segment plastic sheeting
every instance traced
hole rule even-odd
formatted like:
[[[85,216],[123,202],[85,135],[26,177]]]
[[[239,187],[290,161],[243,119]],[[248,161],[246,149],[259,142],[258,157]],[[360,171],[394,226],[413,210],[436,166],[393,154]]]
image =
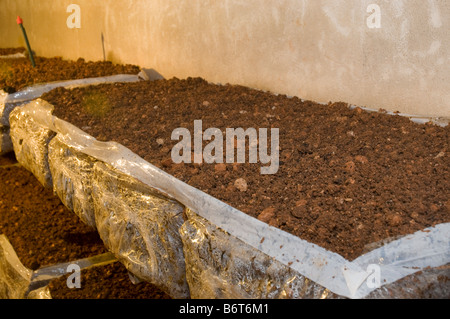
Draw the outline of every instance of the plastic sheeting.
[[[183,222],[182,215],[184,207],[172,199],[168,199],[142,183],[125,175],[98,161],[94,158],[74,149],[69,147],[60,140],[60,135],[56,135],[48,145],[48,156],[54,191],[61,199],[63,203],[77,215],[85,223],[98,230],[100,236],[108,249],[116,254],[129,271],[140,279],[157,284],[169,294],[177,298],[189,298],[189,291],[185,277],[184,259],[181,240],[178,230]]]
[[[17,53],[5,55],[0,55],[0,59],[12,59],[21,58],[25,58],[26,56],[25,51],[24,53],[20,52]]]
[[[181,240],[178,231],[183,222],[183,213],[184,207],[174,200],[164,196],[137,180],[115,170],[102,162],[96,162],[94,166],[93,187],[93,195],[95,210],[95,219],[99,234],[108,249],[113,252],[129,271],[139,278],[157,285],[162,289],[175,298],[188,298],[190,294],[185,275],[185,265]]]
[[[188,185],[150,164],[118,143],[112,142],[100,142],[74,126],[51,115],[52,106],[39,99],[21,107],[20,115],[31,118],[41,126],[59,134],[59,139],[68,146],[108,164],[119,171],[177,200],[216,227],[220,228],[249,247],[257,250],[287,267],[318,287],[322,287],[339,296],[351,298],[364,298],[380,287],[367,284],[367,279],[371,277],[371,266],[376,266],[380,269],[379,282],[384,287],[427,268],[435,268],[448,264],[450,260],[450,224],[441,224],[391,242],[352,261],[348,261],[338,254],[329,251],[259,221]],[[227,245],[234,246],[233,242],[227,239]],[[238,289],[236,293],[241,294],[242,289]]]
[[[287,298],[318,299],[331,299],[342,298],[342,296],[334,293],[298,272],[245,243],[204,219],[192,211],[187,210],[188,221],[182,225],[181,232],[186,260],[187,278],[189,284],[192,298],[248,298],[252,299],[269,298],[283,299]],[[442,267],[430,268],[424,267],[419,271],[398,280],[375,289],[360,298],[382,299],[387,298],[448,298],[450,294],[450,264]],[[352,269],[348,268],[346,272],[353,274],[353,281],[348,281],[348,286],[356,292],[363,291],[370,286],[370,274],[362,269],[351,273]],[[412,240],[411,244],[416,244],[422,240],[422,231],[412,236],[408,236],[397,242],[393,241],[398,253],[402,251],[400,246],[405,245],[404,241]],[[394,268],[401,267],[401,258],[397,257],[400,261]],[[383,265],[375,264],[384,272]],[[402,256],[405,260],[409,256]],[[380,255],[387,256],[379,251]],[[352,280],[351,276],[347,277]]]
[[[44,187],[51,188],[53,184],[48,161],[48,144],[55,135],[56,133],[36,123],[32,116],[26,113],[22,113],[18,107],[10,113],[10,135],[14,149],[15,155],[18,162],[25,168],[31,172]]]
[[[126,82],[134,82],[140,80],[140,75],[132,75],[121,74],[109,76],[71,80],[52,82],[30,86],[23,89],[7,96],[4,102],[5,104],[12,103],[22,103],[31,101],[40,97],[45,93],[50,91],[56,88],[61,87],[68,89],[85,86],[102,84],[103,83]]]
[[[384,111],[386,114],[394,116],[400,116],[409,118],[411,121],[420,124],[424,124],[430,122],[434,124],[439,126],[444,127],[448,126],[450,122],[450,118],[446,117],[429,117],[419,116],[412,114],[401,113],[389,111]],[[379,110],[377,110],[365,107],[361,107],[353,105],[350,105],[350,109],[360,108],[361,109],[367,112],[379,112]]]
[[[5,125],[3,120],[3,116],[0,116],[0,154],[4,154],[13,151],[12,141],[11,140],[9,134],[9,125]],[[0,90],[0,114],[3,114],[4,106],[5,108],[5,104],[4,102],[8,94],[2,90]]]
[[[87,225],[95,229],[96,227],[95,222],[93,198],[92,197],[92,183],[91,183],[93,167],[96,160],[91,157],[73,149],[62,143],[57,136],[50,141],[48,148],[48,162],[53,184],[54,193],[58,195],[64,205],[73,212]]]
[[[341,297],[305,277],[296,271],[234,237],[195,213],[187,209],[187,220],[183,225],[180,231],[182,237],[186,262],[187,276],[192,298],[197,299],[280,299],[314,299],[337,298]]]
[[[5,153],[14,150],[18,161],[27,169],[32,172],[42,185],[51,188],[52,186],[51,174],[48,162],[48,144],[55,134],[50,130],[41,127],[35,124],[32,118],[26,116],[22,117],[20,122],[17,121],[18,117],[18,113],[13,111],[17,107],[37,98],[50,91],[58,87],[72,88],[105,83],[122,82],[132,82],[139,81],[143,75],[125,75],[121,74],[111,76],[47,83],[28,87],[15,93],[9,95],[0,90],[0,122],[4,127],[4,131],[7,132],[7,126],[16,131],[12,134],[2,134],[2,145],[5,145]],[[11,135],[15,135],[15,140],[11,139]]]

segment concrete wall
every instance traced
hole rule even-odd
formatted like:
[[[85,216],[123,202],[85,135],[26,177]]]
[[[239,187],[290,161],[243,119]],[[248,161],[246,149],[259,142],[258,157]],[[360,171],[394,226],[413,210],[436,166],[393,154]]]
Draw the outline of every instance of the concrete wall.
[[[177,77],[200,76],[212,82],[239,84],[321,102],[342,101],[356,105],[420,115],[450,117],[450,34],[450,1],[441,0],[225,0],[57,0],[0,0],[0,47],[13,47],[25,44],[15,20],[18,14],[22,17],[33,49],[41,56],[61,56],[72,59],[102,60],[104,56],[113,62],[130,63],[155,69],[166,78]],[[70,3],[79,4],[81,11],[81,28],[68,28],[66,21],[71,14],[65,11]],[[369,10],[372,3],[378,5],[380,12]]]

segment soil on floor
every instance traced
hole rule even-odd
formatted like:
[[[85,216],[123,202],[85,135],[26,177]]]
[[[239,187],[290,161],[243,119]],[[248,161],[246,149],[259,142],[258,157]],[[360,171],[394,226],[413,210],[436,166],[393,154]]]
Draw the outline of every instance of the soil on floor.
[[[351,260],[361,255],[369,244],[388,238],[408,234],[450,220],[450,127],[417,124],[404,117],[387,115],[382,112],[368,113],[359,108],[351,109],[344,103],[320,104],[234,85],[213,85],[199,78],[175,79],[147,82],[111,84],[70,90],[58,88],[42,96],[55,106],[54,115],[75,125],[102,141],[112,140],[121,143],[149,162],[187,183],[266,223],[335,252]],[[223,164],[173,164],[170,151],[180,141],[170,139],[175,128],[187,128],[193,137],[194,120],[202,120],[203,132],[208,128],[220,128],[225,139],[226,128],[279,128],[279,169],[275,175],[261,175],[261,163],[250,164],[247,147],[245,163]]]
[[[139,282],[135,284],[130,280],[127,269],[121,263],[116,262],[105,266],[97,267],[81,270],[80,275],[80,288],[68,288],[67,284],[70,274],[61,277],[50,282],[48,286],[53,299],[171,299],[167,294],[153,285],[147,282]]]
[[[18,164],[13,152],[0,157],[0,234],[5,234],[13,247],[23,265],[28,268],[34,270],[42,267],[93,256],[107,252],[105,247],[96,230],[92,229],[86,225],[72,212],[65,207],[51,189],[43,187],[32,174]],[[117,298],[146,298],[151,299],[170,298],[153,284],[143,282],[137,285],[133,285],[124,266],[118,262],[106,266],[98,267],[82,271],[82,289],[68,289],[65,276],[50,282],[49,287],[53,298],[87,299],[104,298],[112,299]]]
[[[8,59],[0,60],[0,88],[9,93],[13,93],[19,90],[31,85],[56,81],[71,80],[120,74],[138,74],[140,70],[139,66],[114,64],[108,61],[86,61],[81,58],[76,61],[66,60],[59,57],[46,58],[38,56],[34,58],[36,67],[32,66],[31,61],[27,58]]]

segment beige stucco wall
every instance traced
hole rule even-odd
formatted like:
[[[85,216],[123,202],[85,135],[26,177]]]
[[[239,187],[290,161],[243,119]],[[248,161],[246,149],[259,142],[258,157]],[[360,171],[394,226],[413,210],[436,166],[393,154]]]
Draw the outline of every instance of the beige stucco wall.
[[[343,101],[356,105],[420,115],[450,117],[450,1],[441,0],[224,0],[40,0],[0,0],[0,48],[24,45],[20,29],[15,22],[17,14],[22,17],[33,49],[41,56],[61,56],[72,59],[83,57],[89,60],[103,60],[101,35],[103,34],[106,58],[115,62],[132,63],[156,70],[166,78],[177,77],[200,76],[215,83],[234,83],[322,102]],[[81,7],[81,29],[69,29],[65,22],[70,15],[65,9],[73,2]],[[372,14],[366,10],[370,4],[378,4],[381,10],[381,28],[370,29],[365,20]]]

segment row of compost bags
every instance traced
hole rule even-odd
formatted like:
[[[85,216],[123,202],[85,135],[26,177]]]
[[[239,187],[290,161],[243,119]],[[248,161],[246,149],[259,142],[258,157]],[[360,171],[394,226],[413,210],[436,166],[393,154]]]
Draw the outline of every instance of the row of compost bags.
[[[188,185],[159,169],[116,142],[101,142],[71,124],[52,115],[53,107],[39,98],[25,105],[15,108],[10,115],[11,138],[18,161],[30,170],[45,185],[53,188],[55,192],[82,220],[96,229],[107,247],[138,279],[151,282],[159,286],[174,298],[407,298],[440,298],[449,296],[450,256],[450,223],[442,224],[390,242],[349,262],[341,256],[264,223]]]

